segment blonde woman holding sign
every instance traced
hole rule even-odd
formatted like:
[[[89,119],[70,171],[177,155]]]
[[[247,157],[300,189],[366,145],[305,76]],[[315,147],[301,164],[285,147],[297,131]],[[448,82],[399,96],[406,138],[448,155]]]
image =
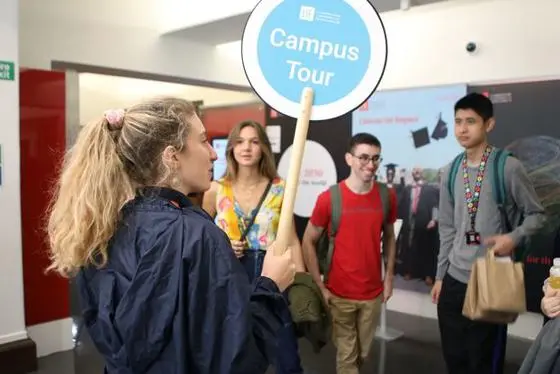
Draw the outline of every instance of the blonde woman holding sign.
[[[97,121],[87,125],[81,130],[76,143],[66,157],[49,216],[48,235],[50,246],[51,269],[66,277],[76,277],[85,325],[96,347],[105,359],[107,374],[120,373],[264,373],[276,352],[276,339],[284,324],[283,317],[288,311],[280,293],[293,282],[294,268],[290,256],[266,256],[261,276],[251,285],[232,253],[229,242],[223,233],[202,210],[193,206],[187,195],[207,190],[210,185],[210,169],[217,155],[207,141],[206,132],[191,103],[181,99],[166,98],[150,100],[123,110],[109,111]]]
[[[284,192],[284,181],[278,176],[269,139],[262,126],[254,121],[247,121],[239,124],[230,132],[226,148],[227,169],[224,177],[212,183],[210,190],[204,196],[203,207],[211,216],[215,217],[215,222],[230,238],[235,255],[240,259],[251,281],[261,275],[264,257],[270,245],[276,238]],[[280,336],[276,368],[278,374],[302,373],[298,350],[297,340],[289,313],[285,315],[287,325]],[[289,243],[297,272],[305,271],[300,245],[294,225]]]

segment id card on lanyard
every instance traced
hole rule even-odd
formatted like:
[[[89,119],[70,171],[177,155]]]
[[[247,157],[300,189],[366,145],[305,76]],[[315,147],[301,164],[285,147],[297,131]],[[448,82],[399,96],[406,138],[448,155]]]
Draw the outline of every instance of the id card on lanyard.
[[[471,187],[469,179],[468,170],[467,159],[465,154],[462,162],[465,197],[470,223],[470,230],[465,233],[466,245],[481,245],[481,237],[479,232],[477,232],[475,227],[477,214],[479,209],[480,193],[489,157],[493,147],[487,146],[482,156],[480,164],[478,168],[476,179],[473,187]]]

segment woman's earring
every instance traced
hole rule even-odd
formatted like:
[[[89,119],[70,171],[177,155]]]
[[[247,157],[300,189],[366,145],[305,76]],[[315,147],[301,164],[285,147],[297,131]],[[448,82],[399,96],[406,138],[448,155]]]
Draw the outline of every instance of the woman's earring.
[[[177,176],[175,172],[173,176],[171,179],[171,186],[175,188],[179,186],[180,182],[178,177]]]

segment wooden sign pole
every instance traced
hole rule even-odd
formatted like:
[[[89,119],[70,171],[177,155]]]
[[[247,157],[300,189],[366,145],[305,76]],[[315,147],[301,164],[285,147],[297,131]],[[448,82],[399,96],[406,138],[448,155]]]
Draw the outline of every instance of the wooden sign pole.
[[[301,102],[301,111],[298,117],[296,125],[288,174],[286,181],[284,196],[280,216],[278,230],[274,248],[275,254],[280,255],[286,251],[290,238],[292,230],[294,205],[298,187],[300,176],[302,160],[304,154],[312,108],[314,95],[313,89],[309,87],[305,87],[302,93]]]

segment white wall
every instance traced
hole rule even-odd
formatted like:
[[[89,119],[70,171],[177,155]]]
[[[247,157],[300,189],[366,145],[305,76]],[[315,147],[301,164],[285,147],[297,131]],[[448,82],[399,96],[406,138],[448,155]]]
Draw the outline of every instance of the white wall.
[[[0,276],[0,304],[2,308],[0,315],[0,344],[27,338],[25,329],[23,291],[21,226],[20,191],[20,158],[19,135],[19,76],[17,72],[18,60],[18,0],[2,0],[0,15],[0,34],[2,38],[0,45],[0,60],[14,62],[16,67],[15,81],[0,81],[0,112],[2,116],[2,124],[0,128],[0,139],[2,166],[2,184],[0,188],[0,239],[2,243],[1,247]]]
[[[80,113],[80,123],[84,124],[101,116],[104,111],[111,108],[123,108],[147,98],[162,95],[169,95],[181,97],[192,101],[197,100],[204,100],[204,107],[231,105],[261,101],[253,92],[244,92],[161,82],[93,74],[79,74]]]
[[[20,35],[20,52],[21,66],[39,69],[51,69],[51,61],[59,61],[120,69],[145,73],[151,73],[188,79],[193,79],[237,85],[248,86],[243,71],[223,60],[216,52],[214,47],[169,37],[161,37],[159,32],[149,22],[158,16],[155,12],[151,19],[145,12],[156,11],[162,7],[152,7],[154,0],[145,0],[140,7],[137,1],[51,0],[47,1],[21,0]],[[137,26],[135,27],[131,20],[138,20]]]
[[[556,52],[560,41],[560,25],[557,21],[557,15],[560,11],[560,0],[456,0],[412,8],[408,11],[397,11],[384,14],[382,18],[387,31],[389,46],[389,60],[381,88],[386,89],[456,83],[470,83],[500,80],[512,80],[560,75],[560,54]],[[478,52],[472,55],[466,52],[465,47],[470,40],[479,44]]]

